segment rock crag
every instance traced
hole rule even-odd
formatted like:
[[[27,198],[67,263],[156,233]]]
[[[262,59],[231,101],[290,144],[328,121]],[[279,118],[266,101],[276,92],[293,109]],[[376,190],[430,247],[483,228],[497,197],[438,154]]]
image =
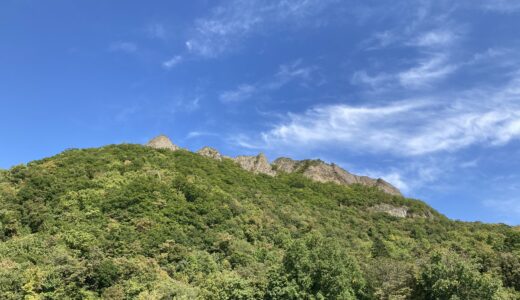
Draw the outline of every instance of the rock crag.
[[[233,160],[240,165],[244,169],[252,172],[258,174],[260,173],[272,176],[276,175],[276,173],[266,157],[263,153],[258,154],[260,155],[254,156],[238,156]]]
[[[173,151],[181,149],[180,147],[172,143],[172,142],[167,136],[163,135],[159,135],[151,140],[146,144],[146,146],[158,149],[168,149]]]
[[[385,213],[392,216],[402,218],[425,218],[429,219],[434,218],[434,216],[431,211],[427,211],[422,213],[416,213],[412,211],[408,207],[404,206],[396,206],[388,204],[378,204],[368,209],[373,212],[380,212]]]
[[[224,158],[229,158],[221,154],[215,149],[211,147],[206,146],[196,152],[197,153],[203,156],[221,161]]]
[[[392,216],[402,218],[406,218],[408,215],[408,208],[404,206],[395,206],[387,204],[380,204],[370,208],[371,211],[378,212],[382,212]]]
[[[387,193],[394,195],[401,195],[399,190],[387,182],[382,179],[375,179],[365,176],[354,175],[334,164],[328,164],[320,160],[306,160],[296,161],[289,158],[278,158],[273,163],[274,168],[279,172],[291,173],[298,172],[311,179],[320,182],[332,182],[345,185],[358,184],[375,187]]]
[[[281,173],[299,173],[312,180],[320,182],[331,182],[343,185],[359,184],[367,186],[375,187],[389,194],[394,195],[402,196],[399,190],[389,183],[380,178],[376,179],[365,176],[360,176],[352,174],[333,163],[329,164],[321,160],[294,160],[290,158],[283,157],[276,159],[271,165],[265,154],[261,153],[255,156],[238,156],[235,158],[230,158],[245,170],[258,174],[265,174],[270,176],[274,176]],[[172,143],[170,139],[163,135],[159,135],[145,145],[153,148],[162,149],[168,149],[174,151],[182,148]],[[206,146],[196,152],[200,155],[221,161],[224,158],[229,158],[219,153],[216,149]]]

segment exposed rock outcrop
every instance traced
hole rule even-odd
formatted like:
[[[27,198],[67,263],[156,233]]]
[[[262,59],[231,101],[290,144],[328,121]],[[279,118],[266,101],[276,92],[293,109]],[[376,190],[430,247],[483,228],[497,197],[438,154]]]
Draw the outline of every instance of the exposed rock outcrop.
[[[408,215],[408,208],[404,206],[395,206],[388,204],[378,204],[378,205],[371,207],[370,210],[376,212],[383,212],[395,217],[406,218]]]
[[[263,153],[258,154],[260,155],[254,156],[239,156],[234,159],[235,163],[236,162],[244,169],[258,174],[259,173],[266,174],[272,176],[276,175],[276,173],[273,169],[266,157]]]
[[[274,169],[278,172],[282,172],[289,173],[298,172],[313,180],[321,182],[332,182],[345,185],[358,184],[376,187],[387,193],[395,195],[401,195],[400,191],[396,188],[382,179],[375,179],[365,176],[360,176],[352,174],[334,164],[328,164],[320,160],[308,160],[296,161],[289,158],[278,158],[273,163]]]
[[[365,176],[354,175],[334,164],[329,164],[319,160],[295,160],[283,157],[276,159],[271,166],[265,155],[262,153],[256,156],[239,156],[233,159],[239,166],[248,171],[258,174],[265,174],[270,176],[274,176],[279,173],[301,173],[306,177],[319,182],[332,182],[344,185],[358,184],[375,187],[389,194],[402,196],[400,191],[390,184],[382,179],[375,179]],[[146,145],[153,148],[162,149],[168,149],[174,151],[182,148],[172,143],[170,139],[164,135],[160,135],[149,141]],[[204,147],[196,152],[200,155],[221,161],[224,158],[229,158],[219,153],[216,149],[209,147]]]
[[[207,157],[221,161],[223,158],[227,158],[228,157],[224,156],[221,154],[215,149],[211,147],[206,146],[201,149],[197,151],[197,153],[203,156]]]
[[[375,212],[382,212],[395,217],[406,218],[425,218],[430,219],[435,218],[434,214],[430,211],[424,211],[420,213],[414,212],[409,208],[405,206],[396,206],[389,204],[379,204],[371,207],[369,210]]]
[[[273,162],[273,167],[279,174],[279,172],[292,173],[297,171],[299,164],[299,162],[289,158],[284,157],[280,157]]]
[[[163,135],[159,135],[148,142],[146,145],[147,146],[158,149],[168,149],[173,151],[181,149],[180,147],[172,143],[172,142],[167,136]]]

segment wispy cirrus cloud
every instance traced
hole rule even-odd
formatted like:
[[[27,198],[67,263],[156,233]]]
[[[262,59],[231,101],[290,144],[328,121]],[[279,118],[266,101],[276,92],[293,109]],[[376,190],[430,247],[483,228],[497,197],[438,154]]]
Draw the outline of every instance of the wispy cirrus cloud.
[[[179,64],[183,61],[183,57],[179,55],[176,55],[170,59],[163,62],[162,65],[165,69],[169,69],[168,70],[173,68]]]
[[[272,29],[282,23],[304,23],[308,21],[310,17],[317,14],[335,0],[296,0],[274,1],[244,0],[233,0],[215,8],[209,17],[196,20],[195,25],[195,29],[191,37],[185,43],[188,50],[192,53],[208,58],[218,56],[236,47],[238,43],[252,34],[267,27]]]
[[[449,62],[448,58],[444,55],[435,55],[423,60],[419,61],[418,65],[397,74],[397,78],[402,86],[410,88],[418,88],[427,86],[433,82],[444,78],[455,71],[457,69],[457,65]]]
[[[458,64],[451,62],[447,55],[439,54],[431,54],[427,57],[416,61],[414,65],[406,69],[401,70],[394,73],[389,73],[383,72],[372,75],[368,74],[366,70],[355,71],[351,79],[352,84],[369,86],[373,89],[377,89],[381,91],[385,91],[393,87],[399,86],[410,89],[417,89],[429,87],[434,83],[446,78],[458,69]]]
[[[222,92],[219,96],[220,101],[224,103],[232,103],[241,102],[246,100],[250,98],[257,92],[257,88],[255,86],[247,84],[241,84],[235,89]]]
[[[429,31],[422,33],[410,42],[410,45],[422,47],[431,47],[448,46],[454,43],[454,41],[458,38],[457,34],[452,31],[445,28],[438,29]]]
[[[297,82],[304,86],[310,83],[311,81],[319,84],[324,80],[316,78],[317,67],[312,65],[304,65],[300,59],[290,63],[280,65],[277,72],[270,78],[253,83],[241,84],[234,89],[228,90],[220,93],[219,98],[222,103],[235,103],[245,101],[256,95],[261,95],[265,93],[275,91],[292,82]]]
[[[202,137],[206,137],[211,136],[216,137],[220,136],[217,133],[204,131],[191,131],[186,135],[186,139],[192,139]]]
[[[428,6],[419,5],[409,24],[400,24],[383,32],[376,33],[370,38],[361,43],[361,48],[365,47],[365,50],[381,50],[390,46],[408,51],[413,51],[410,59],[406,59],[406,66],[400,69],[389,72],[387,66],[387,60],[383,60],[378,57],[375,58],[377,68],[369,71],[365,69],[354,72],[351,79],[351,84],[366,85],[373,90],[386,91],[390,88],[400,87],[410,89],[417,89],[428,88],[433,84],[446,78],[457,70],[459,66],[452,57],[458,50],[457,46],[464,31],[460,25],[448,20],[445,15],[432,14]]]

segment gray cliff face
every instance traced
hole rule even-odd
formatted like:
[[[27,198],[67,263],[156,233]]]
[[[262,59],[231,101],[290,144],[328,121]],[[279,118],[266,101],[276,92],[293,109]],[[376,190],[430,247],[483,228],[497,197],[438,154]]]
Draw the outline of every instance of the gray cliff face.
[[[274,176],[281,173],[300,173],[310,179],[320,182],[332,182],[338,184],[345,185],[358,184],[375,187],[389,194],[394,195],[403,196],[398,189],[382,179],[375,179],[365,176],[354,175],[334,164],[329,164],[319,160],[295,160],[283,157],[277,159],[271,164],[263,153],[261,153],[256,156],[239,156],[235,158],[230,158],[245,170],[258,174],[265,174],[270,176]],[[149,141],[146,145],[153,148],[162,149],[168,149],[174,151],[181,149],[180,147],[172,143],[170,139],[163,134]],[[216,149],[209,147],[204,147],[196,152],[199,154],[220,161],[225,158],[229,158],[219,153]]]
[[[148,142],[146,145],[147,146],[158,149],[168,149],[174,151],[181,149],[180,147],[172,143],[172,142],[167,136],[163,135],[159,135]]]
[[[272,176],[276,175],[276,173],[273,169],[271,165],[263,153],[258,154],[260,155],[254,156],[238,156],[233,160],[240,165],[244,169],[252,172],[257,174],[260,173]]]

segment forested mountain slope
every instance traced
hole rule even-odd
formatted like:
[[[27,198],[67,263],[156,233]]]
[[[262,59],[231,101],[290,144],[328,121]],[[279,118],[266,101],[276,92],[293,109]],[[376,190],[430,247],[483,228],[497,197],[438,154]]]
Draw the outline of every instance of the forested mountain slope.
[[[374,187],[353,184],[349,186],[312,181],[299,173],[268,175],[248,172],[229,159],[217,160],[184,150],[155,149],[138,145],[114,145],[95,149],[69,150],[58,155],[0,172],[0,299],[338,299],[518,299],[520,288],[520,231],[509,226],[459,222],[447,219],[422,202],[386,193]]]

